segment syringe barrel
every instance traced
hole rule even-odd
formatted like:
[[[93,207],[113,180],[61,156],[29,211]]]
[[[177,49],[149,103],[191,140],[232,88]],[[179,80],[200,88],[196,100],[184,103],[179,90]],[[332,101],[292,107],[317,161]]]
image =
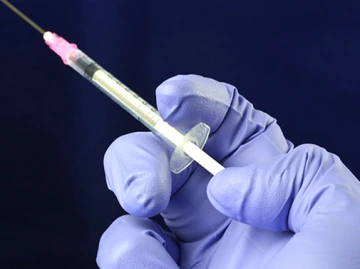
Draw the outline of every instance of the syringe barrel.
[[[209,132],[209,127],[205,128],[197,128],[202,126],[202,123],[198,124],[184,136],[174,128],[165,122],[163,120],[157,110],[109,73],[84,53],[77,48],[76,44],[72,44],[54,33],[47,31],[44,35],[44,39],[46,43],[56,54],[60,56],[65,64],[70,66],[82,76],[88,80],[153,132],[166,140],[171,145],[175,148],[175,152],[171,158],[170,163],[171,170],[175,173],[179,173],[189,165],[194,160],[200,164],[211,173],[214,174],[223,169],[223,167],[201,150],[207,139]],[[197,145],[201,145],[200,149]]]
[[[152,131],[155,131],[155,127],[158,122],[162,120],[157,110],[122,83],[100,66],[84,53],[80,50],[74,50],[68,57],[68,64],[81,75],[87,79],[133,116]]]

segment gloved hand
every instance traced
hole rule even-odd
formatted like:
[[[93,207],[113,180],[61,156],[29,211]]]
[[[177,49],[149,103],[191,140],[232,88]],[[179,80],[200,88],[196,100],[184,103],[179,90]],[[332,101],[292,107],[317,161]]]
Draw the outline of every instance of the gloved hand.
[[[97,262],[101,269],[118,268],[134,269],[155,268],[225,268],[272,268],[341,269],[360,268],[360,183],[342,163],[338,157],[315,145],[303,145],[296,148],[285,139],[275,119],[258,110],[242,97],[233,86],[202,77],[190,75],[173,77],[159,86],[156,93],[158,109],[165,121],[185,133],[199,122],[204,122],[211,127],[211,134],[204,150],[227,168],[213,177],[195,162],[178,176],[169,171],[169,160],[172,150],[165,145],[163,141],[151,133],[134,133],[120,137],[113,143],[105,154],[104,163],[108,187],[115,193],[121,205],[130,215],[123,216],[114,221],[101,238],[98,251]],[[161,213],[171,233],[166,232],[155,222],[147,218]]]

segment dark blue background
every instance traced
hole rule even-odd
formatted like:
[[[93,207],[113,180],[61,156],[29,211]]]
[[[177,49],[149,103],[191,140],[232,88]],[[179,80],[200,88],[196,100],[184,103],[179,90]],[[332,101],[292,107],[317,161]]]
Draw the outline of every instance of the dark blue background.
[[[360,1],[307,0],[285,1],[167,1],[163,0],[149,1],[141,0],[98,1],[12,0],[14,4],[47,30],[53,31],[78,44],[81,49],[148,101],[155,106],[154,89],[164,80],[177,74],[195,73],[233,84],[259,109],[267,112],[277,119],[287,138],[296,144],[315,143],[337,154],[356,176],[360,178],[360,170],[358,153],[360,85],[359,67],[360,59]],[[103,154],[112,141],[122,134],[146,129],[89,83],[68,67],[44,45],[41,36],[0,3],[1,74],[0,87],[1,150],[0,227],[0,268],[96,268],[95,262],[98,240],[103,232],[115,218],[124,213],[113,194],[106,187],[102,163]]]

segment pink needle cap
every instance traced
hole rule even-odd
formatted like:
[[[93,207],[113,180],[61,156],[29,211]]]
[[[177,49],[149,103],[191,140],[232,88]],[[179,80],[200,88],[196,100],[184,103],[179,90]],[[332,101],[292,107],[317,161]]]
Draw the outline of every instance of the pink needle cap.
[[[72,44],[67,41],[63,38],[54,33],[50,32],[45,32],[43,36],[45,42],[50,48],[52,50],[58,55],[59,55],[65,64],[67,65],[69,64],[68,59],[71,53],[77,50],[78,50],[78,48],[76,44]]]

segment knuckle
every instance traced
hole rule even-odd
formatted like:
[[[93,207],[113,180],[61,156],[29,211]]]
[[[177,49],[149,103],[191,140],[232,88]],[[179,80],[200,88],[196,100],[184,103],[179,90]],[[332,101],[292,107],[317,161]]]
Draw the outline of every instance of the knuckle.
[[[303,144],[298,147],[298,149],[301,153],[302,156],[306,156],[309,160],[318,160],[322,159],[326,154],[327,156],[327,151],[323,148],[319,146],[312,144]]]

